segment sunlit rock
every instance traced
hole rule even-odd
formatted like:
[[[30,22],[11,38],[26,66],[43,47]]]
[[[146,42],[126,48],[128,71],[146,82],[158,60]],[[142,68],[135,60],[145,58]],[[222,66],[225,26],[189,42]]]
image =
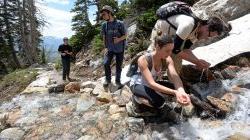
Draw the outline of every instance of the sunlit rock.
[[[22,140],[25,133],[24,131],[19,128],[10,128],[3,130],[0,134],[0,139],[5,139],[18,140]]]
[[[71,82],[65,86],[64,90],[65,92],[74,93],[80,92],[80,84],[76,82]]]

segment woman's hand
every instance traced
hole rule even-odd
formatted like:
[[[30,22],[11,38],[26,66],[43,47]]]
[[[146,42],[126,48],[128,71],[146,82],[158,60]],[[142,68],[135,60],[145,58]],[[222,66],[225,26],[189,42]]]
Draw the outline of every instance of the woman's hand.
[[[188,94],[183,91],[176,91],[176,93],[175,94],[178,102],[183,105],[187,105],[191,103],[189,102],[191,102]]]

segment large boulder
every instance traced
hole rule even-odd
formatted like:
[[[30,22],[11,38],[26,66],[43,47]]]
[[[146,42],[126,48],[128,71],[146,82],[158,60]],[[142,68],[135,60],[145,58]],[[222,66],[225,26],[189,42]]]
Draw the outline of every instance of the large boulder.
[[[213,13],[217,14],[218,13],[219,13],[226,18],[226,19],[231,20],[238,18],[250,12],[250,1],[248,0],[201,0],[199,1],[193,5],[193,9],[199,17],[206,18]]]
[[[13,140],[22,140],[25,133],[24,131],[19,128],[10,128],[3,130],[0,134],[0,139],[4,139],[8,140],[6,139]]]

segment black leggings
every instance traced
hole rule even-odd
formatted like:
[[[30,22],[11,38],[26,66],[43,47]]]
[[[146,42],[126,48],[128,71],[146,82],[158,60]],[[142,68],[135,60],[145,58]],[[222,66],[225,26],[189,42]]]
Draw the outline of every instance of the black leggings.
[[[165,100],[163,96],[159,94],[154,90],[146,86],[140,84],[136,84],[132,86],[131,85],[131,90],[134,95],[138,97],[141,97],[147,99],[152,106],[156,108],[158,108],[162,107],[162,106],[165,102]],[[157,82],[157,83],[169,88],[174,89],[174,85],[172,83],[165,81],[161,81]]]

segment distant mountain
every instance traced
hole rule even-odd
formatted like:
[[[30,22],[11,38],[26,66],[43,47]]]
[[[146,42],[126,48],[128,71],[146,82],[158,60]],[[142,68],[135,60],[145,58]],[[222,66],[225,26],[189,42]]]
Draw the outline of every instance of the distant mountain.
[[[42,46],[44,46],[46,51],[47,58],[49,62],[55,62],[59,56],[58,49],[59,45],[63,43],[62,38],[59,38],[51,36],[46,36],[42,37],[43,41]]]

